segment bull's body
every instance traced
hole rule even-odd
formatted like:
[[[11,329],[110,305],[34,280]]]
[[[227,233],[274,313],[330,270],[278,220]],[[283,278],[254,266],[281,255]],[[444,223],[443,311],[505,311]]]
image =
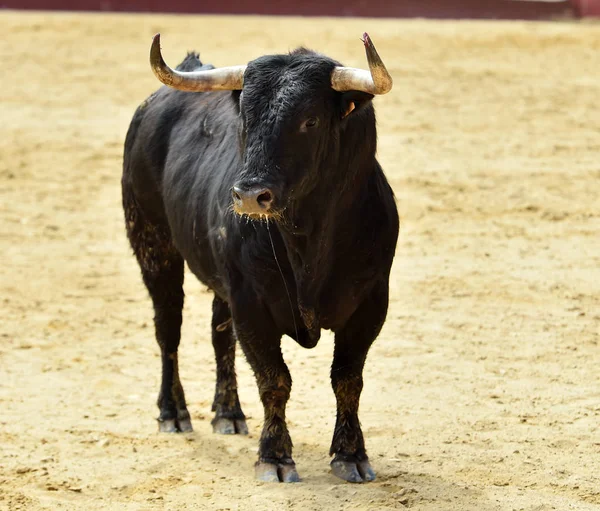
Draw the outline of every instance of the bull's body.
[[[213,342],[217,357],[217,381],[214,428],[222,434],[247,431],[237,395],[234,366],[234,347],[238,339],[255,373],[265,410],[265,423],[260,446],[257,474],[262,480],[296,480],[289,435],[285,426],[285,407],[292,380],[281,356],[280,339],[285,333],[307,348],[316,345],[322,328],[334,330],[337,340],[331,377],[338,402],[338,418],[331,451],[334,456],[334,473],[348,480],[369,480],[375,477],[368,463],[357,414],[365,357],[385,320],[388,300],[388,280],[398,232],[398,218],[393,194],[375,157],[375,119],[370,100],[341,127],[320,141],[324,146],[306,156],[306,167],[314,167],[313,175],[299,179],[286,176],[286,161],[294,168],[294,158],[304,150],[288,132],[285,112],[273,117],[273,109],[286,109],[285,86],[256,84],[247,79],[244,102],[253,101],[240,110],[238,92],[187,93],[162,87],[137,110],[125,143],[123,197],[128,233],[154,304],[156,335],[163,354],[163,379],[159,401],[161,429],[167,431],[192,429],[177,371],[177,358],[183,301],[183,263],[214,292],[213,315]],[[253,183],[266,179],[278,198],[279,208],[266,220],[240,216],[232,211],[232,188],[242,180]],[[283,74],[295,65],[294,55],[259,58],[259,65]],[[324,69],[336,64],[321,56],[301,51],[297,58],[309,63],[311,55]],[[200,67],[201,63],[191,54],[179,68],[185,70]],[[259,128],[271,124],[268,132],[256,133]],[[325,91],[336,101],[340,93]]]

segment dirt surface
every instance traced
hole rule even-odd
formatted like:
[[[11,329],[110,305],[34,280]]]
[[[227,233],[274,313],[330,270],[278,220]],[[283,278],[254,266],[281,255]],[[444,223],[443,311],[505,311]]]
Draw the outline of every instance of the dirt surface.
[[[600,133],[600,25],[570,23],[550,24],[90,15],[0,13],[0,17],[2,72],[0,142],[1,239],[0,291],[0,510],[80,509],[85,510],[392,510],[600,510]],[[182,435],[157,435],[155,402],[160,378],[159,352],[153,336],[151,305],[124,233],[120,197],[122,144],[133,110],[157,85],[146,61],[152,33],[161,30],[166,60],[174,64],[192,47],[216,65],[239,64],[268,52],[283,52],[303,43],[357,67],[365,64],[359,36],[368,29],[395,78],[395,91],[377,100],[381,162],[397,194],[403,226],[392,276],[389,318],[371,352],[366,368],[361,417],[370,455],[379,476],[377,482],[356,487],[331,476],[327,462],[335,410],[328,372],[333,348],[330,334],[309,352],[284,339],[284,350],[295,383],[287,413],[302,483],[295,485],[258,484],[252,479],[262,412],[253,378],[241,353],[238,362],[241,401],[249,419],[250,437],[213,436],[210,424],[215,368],[209,336],[210,293],[188,275],[180,368],[196,432]]]

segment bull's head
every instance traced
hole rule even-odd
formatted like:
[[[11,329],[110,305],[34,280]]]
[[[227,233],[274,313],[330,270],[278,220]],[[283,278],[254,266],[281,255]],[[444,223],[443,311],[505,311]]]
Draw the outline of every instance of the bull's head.
[[[234,209],[237,213],[253,216],[278,216],[294,201],[309,194],[326,171],[336,166],[341,134],[349,122],[359,122],[361,107],[369,104],[374,95],[388,93],[392,87],[392,80],[367,33],[363,37],[370,71],[344,67],[324,56],[305,50],[298,50],[290,54],[260,57],[247,65],[189,72],[176,71],[167,66],[161,55],[159,33],[154,37],[150,58],[153,71],[162,83],[180,90],[198,92],[221,90],[239,91],[232,96],[238,102],[241,119],[241,145],[244,167],[232,190]],[[362,120],[374,125],[373,114]]]

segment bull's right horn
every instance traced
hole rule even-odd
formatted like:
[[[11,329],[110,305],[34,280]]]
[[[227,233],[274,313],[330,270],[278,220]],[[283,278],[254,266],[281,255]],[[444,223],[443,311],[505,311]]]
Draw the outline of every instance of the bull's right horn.
[[[243,86],[244,73],[247,66],[233,66],[207,70],[188,72],[183,72],[170,68],[165,62],[162,56],[160,46],[160,35],[159,33],[154,36],[150,53],[150,61],[151,67],[155,75],[163,84],[179,90],[193,92],[204,92],[216,90],[241,90]]]
[[[376,51],[375,47],[367,33],[364,33],[363,38],[369,67],[369,71],[359,69],[343,67],[336,67],[331,74],[331,85],[334,90],[342,92],[357,90],[369,93],[375,95],[385,94],[391,90],[393,85],[392,79],[383,62]]]

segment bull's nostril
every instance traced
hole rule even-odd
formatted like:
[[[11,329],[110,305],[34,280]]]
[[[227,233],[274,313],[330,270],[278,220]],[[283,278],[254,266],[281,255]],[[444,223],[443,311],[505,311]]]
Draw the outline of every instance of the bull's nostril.
[[[231,188],[231,192],[233,200],[235,211],[241,214],[256,215],[263,215],[268,213],[273,205],[274,200],[274,196],[270,189],[264,187],[240,186],[236,185]]]
[[[257,201],[260,206],[265,209],[269,209],[273,200],[273,198],[271,192],[267,190],[266,190],[261,193],[257,196]]]

